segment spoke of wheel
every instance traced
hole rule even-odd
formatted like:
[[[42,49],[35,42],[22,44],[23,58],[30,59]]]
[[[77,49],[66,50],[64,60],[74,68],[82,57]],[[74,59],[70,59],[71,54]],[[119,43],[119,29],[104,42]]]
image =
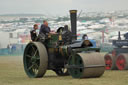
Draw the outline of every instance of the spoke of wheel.
[[[31,56],[30,55],[26,55],[26,57],[31,58]]]
[[[36,55],[38,50],[36,50],[34,54],[34,57]]]
[[[32,64],[34,65],[33,68],[33,72],[37,73],[38,71],[38,65],[36,64]]]
[[[38,72],[38,70],[34,68],[33,71],[36,75]]]
[[[33,50],[34,52],[35,50],[33,46],[31,46]]]
[[[37,69],[40,67],[35,63],[36,64],[34,64]]]
[[[40,58],[38,57],[35,59],[40,60]]]
[[[35,74],[35,69],[34,68],[32,69]]]
[[[28,69],[28,71],[32,69],[34,65],[32,64]]]

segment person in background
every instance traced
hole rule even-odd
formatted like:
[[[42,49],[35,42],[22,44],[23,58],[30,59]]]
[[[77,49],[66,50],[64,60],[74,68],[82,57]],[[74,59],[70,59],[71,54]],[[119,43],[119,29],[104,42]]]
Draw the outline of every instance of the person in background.
[[[87,34],[84,34],[82,38],[84,40],[88,40],[88,38]]]
[[[11,53],[13,54],[16,53],[16,45],[14,43],[11,48],[11,52],[12,51]]]
[[[50,32],[51,30],[49,26],[48,27],[48,22],[45,20],[44,20],[42,25],[41,26],[39,33],[39,34],[43,34],[42,33],[46,35],[48,33],[52,33]]]
[[[38,40],[37,39],[37,35],[36,30],[38,29],[38,25],[36,24],[34,24],[33,28],[34,29],[30,31],[31,36],[31,40],[34,41]]]
[[[9,44],[7,45],[8,53],[9,54],[11,54],[11,47],[12,49],[11,44]]]

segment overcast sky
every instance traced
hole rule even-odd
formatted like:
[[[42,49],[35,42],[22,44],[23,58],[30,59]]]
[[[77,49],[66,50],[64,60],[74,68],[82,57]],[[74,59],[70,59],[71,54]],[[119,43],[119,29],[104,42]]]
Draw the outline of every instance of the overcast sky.
[[[40,14],[45,13],[53,15],[54,13],[54,15],[58,14],[60,15],[64,15],[71,9],[75,9],[87,11],[101,11],[106,10],[104,11],[113,10],[124,10],[128,8],[128,0],[0,0],[0,14],[6,14],[10,13],[8,14],[21,13],[38,13]]]

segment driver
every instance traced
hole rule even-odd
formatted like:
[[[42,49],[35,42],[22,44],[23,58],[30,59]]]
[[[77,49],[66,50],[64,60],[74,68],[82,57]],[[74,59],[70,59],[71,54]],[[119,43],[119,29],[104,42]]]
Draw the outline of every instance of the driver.
[[[39,33],[39,34],[43,34],[42,33],[46,35],[48,33],[50,33],[50,27],[48,26],[48,22],[45,20],[44,20],[42,25],[41,26]]]

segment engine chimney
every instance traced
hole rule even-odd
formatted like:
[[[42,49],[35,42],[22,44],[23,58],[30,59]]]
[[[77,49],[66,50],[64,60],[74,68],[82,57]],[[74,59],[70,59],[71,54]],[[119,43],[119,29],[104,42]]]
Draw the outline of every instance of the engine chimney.
[[[120,31],[118,33],[118,40],[121,40]]]
[[[73,37],[73,40],[76,40],[77,38],[77,10],[70,10],[70,14],[71,24],[71,29]]]

